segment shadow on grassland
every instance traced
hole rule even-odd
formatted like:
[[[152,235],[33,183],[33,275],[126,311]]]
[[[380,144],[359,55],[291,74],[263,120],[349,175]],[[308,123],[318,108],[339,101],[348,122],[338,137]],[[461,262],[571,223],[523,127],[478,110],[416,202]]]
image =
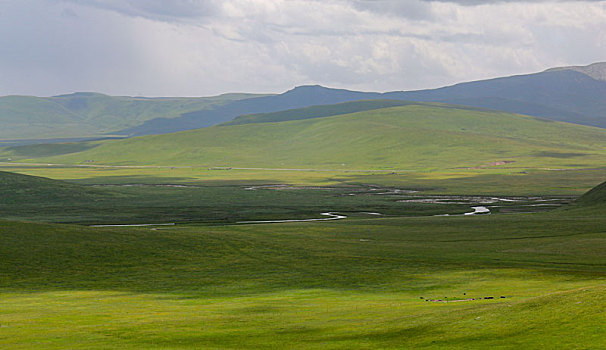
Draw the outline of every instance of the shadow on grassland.
[[[408,291],[421,293],[428,290],[451,287],[470,282],[471,277],[449,278],[449,274],[499,269],[519,269],[519,279],[530,276],[540,279],[549,279],[559,275],[565,278],[588,279],[603,275],[606,264],[604,250],[594,248],[605,244],[605,238],[599,232],[606,224],[604,216],[590,217],[567,217],[563,215],[530,214],[481,217],[386,219],[386,225],[381,225],[382,220],[266,225],[223,226],[179,226],[167,228],[94,228],[78,226],[8,222],[0,221],[0,288],[4,290],[26,291],[67,290],[103,290],[214,295],[245,295],[283,290],[319,288],[326,289],[368,291]],[[477,278],[491,280],[489,273],[481,273]],[[574,237],[568,232],[579,232]]]

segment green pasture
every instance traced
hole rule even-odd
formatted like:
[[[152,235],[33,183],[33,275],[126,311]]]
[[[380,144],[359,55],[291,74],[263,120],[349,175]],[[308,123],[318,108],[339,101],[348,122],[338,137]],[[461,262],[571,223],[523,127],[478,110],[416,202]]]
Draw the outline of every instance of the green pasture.
[[[606,347],[606,211],[603,186],[606,154],[605,130],[500,113],[414,105],[323,118],[214,127],[180,133],[110,141],[2,149],[0,181],[0,348],[21,349],[110,348],[179,349],[386,349],[435,348],[488,349],[493,348],[600,349]],[[489,215],[437,217],[432,215],[468,213],[470,204],[402,203],[397,200],[445,195],[539,196],[500,204]],[[327,211],[345,213],[349,218],[337,221],[266,224],[243,224],[238,221],[315,218]],[[124,227],[89,227],[99,223],[177,223],[172,226]],[[558,208],[534,205],[557,197],[566,203],[597,186],[577,201]],[[541,213],[516,213],[521,207],[552,209]]]
[[[588,214],[582,206],[552,213],[458,217],[352,219],[335,222],[221,226],[180,226],[148,228],[95,228],[80,226],[0,221],[0,346],[7,348],[94,348],[206,348],[210,349],[273,348],[316,349],[389,348],[601,348],[605,346],[606,218],[600,205]],[[471,298],[482,300],[456,301]]]
[[[389,186],[350,181],[337,183],[327,186],[293,185],[276,182],[199,180],[179,181],[174,178],[150,178],[131,176],[120,176],[107,177],[103,183],[98,178],[64,181],[0,171],[0,218],[49,222],[89,224],[134,224],[167,223],[231,224],[246,221],[322,218],[321,213],[336,212],[349,217],[370,217],[379,215],[387,217],[408,216],[422,216],[462,214],[472,211],[471,206],[484,204],[482,197],[474,197],[478,192],[461,193],[470,195],[471,199],[459,199],[455,196],[443,203],[431,203],[431,199],[445,192],[444,188],[415,185],[407,187]],[[537,197],[535,193],[530,197],[516,197],[504,200],[490,207],[491,213],[508,212],[531,212],[549,210],[573,200],[575,196],[565,195]],[[484,195],[485,200],[492,197]]]
[[[322,212],[335,211],[351,216],[369,216],[363,212],[377,212],[389,216],[412,216],[442,214],[447,213],[453,214],[469,212],[470,205],[399,203],[399,199],[408,198],[404,195],[378,195],[368,187],[334,187],[279,189],[254,189],[241,185],[177,185],[135,185],[85,186],[47,179],[0,173],[0,217],[18,220],[23,219],[39,221],[90,224],[182,223],[203,223],[212,224],[235,223],[240,221],[318,218]],[[380,189],[383,193],[389,189]]]
[[[258,123],[212,127],[170,134],[85,143],[80,151],[76,145],[61,155],[39,154],[29,146],[15,147],[4,151],[0,156],[13,161],[22,161],[67,164],[143,165],[266,168],[333,170],[391,170],[399,172],[416,171],[439,171],[499,166],[500,162],[518,169],[579,169],[603,167],[606,156],[606,130],[602,129],[550,121],[513,114],[431,106],[410,105],[321,118],[270,123]]]
[[[336,212],[350,217],[395,216],[426,216],[448,214],[460,214],[472,211],[473,202],[460,203],[454,198],[451,203],[418,203],[414,200],[432,198],[431,191],[420,189],[408,191],[395,188],[366,185],[341,185],[333,187],[268,185],[255,186],[231,183],[158,184],[129,183],[125,184],[86,185],[16,174],[0,172],[0,217],[7,219],[65,223],[94,224],[193,223],[216,224],[238,223],[242,221],[322,218],[321,213]],[[495,213],[503,211],[533,211],[551,209],[560,204],[570,202],[573,197],[561,196],[550,199],[548,207],[532,207],[536,200],[519,198],[514,202],[500,203],[499,207],[491,209]]]
[[[571,205],[543,213],[439,217],[424,216],[402,217],[400,210],[418,210],[413,215],[430,215],[445,209],[445,205],[396,203],[391,196],[374,195],[368,184],[338,182],[325,174],[313,181],[328,181],[334,185],[316,188],[245,190],[245,186],[262,185],[265,181],[246,181],[246,171],[230,180],[214,174],[203,182],[193,168],[62,168],[37,166],[20,171],[46,172],[72,180],[68,182],[0,172],[3,218],[90,223],[111,219],[124,223],[145,219],[166,219],[161,215],[182,215],[176,226],[98,228],[85,226],[0,220],[0,347],[14,349],[114,348],[275,349],[450,348],[600,348],[605,347],[604,312],[606,285],[606,220],[602,185]],[[330,205],[354,212],[379,208],[389,214],[380,218],[358,214],[341,221],[274,224],[236,224],[202,219],[210,210],[222,211],[230,218],[312,217]],[[452,181],[450,174],[431,175],[438,181]],[[373,176],[386,179],[393,175],[343,174],[339,176]],[[209,173],[236,174],[235,170],[205,170]],[[299,172],[292,172],[284,181],[304,176]],[[192,187],[165,187],[166,183],[181,183]],[[448,205],[451,211],[469,207]],[[207,223],[193,225],[192,217]],[[265,170],[259,177],[276,174]]]
[[[229,185],[246,187],[252,185],[283,184],[299,186],[344,186],[373,185],[406,189],[419,189],[425,193],[438,194],[519,195],[580,195],[604,181],[606,167],[573,169],[533,169],[498,166],[479,169],[452,169],[431,171],[397,172],[389,170],[368,172],[360,171],[314,171],[246,169],[216,169],[204,167],[106,167],[48,166],[47,165],[7,164],[0,164],[0,171],[12,172],[61,180],[87,185],[100,184],[179,184],[204,186]]]
[[[0,149],[0,169],[87,184],[147,183],[213,185],[283,184],[321,186],[374,185],[401,188],[421,188],[435,194],[549,195],[579,195],[603,181],[606,161],[606,131],[602,129],[550,121],[532,117],[434,104],[416,104],[371,110],[342,115],[326,116],[351,104],[353,108],[380,108],[386,101],[364,101],[333,106],[323,106],[240,118],[243,125],[225,125],[177,133],[107,141],[18,146]]]

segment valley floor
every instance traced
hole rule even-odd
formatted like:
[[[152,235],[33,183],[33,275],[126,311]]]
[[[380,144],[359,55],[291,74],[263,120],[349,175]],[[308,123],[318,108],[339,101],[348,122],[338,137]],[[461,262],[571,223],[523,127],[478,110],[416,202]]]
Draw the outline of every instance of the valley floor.
[[[36,179],[37,195],[25,191],[0,206],[4,218],[0,224],[0,347],[12,349],[118,348],[159,349],[239,349],[504,348],[606,348],[606,218],[603,207],[569,205],[538,213],[512,214],[546,199],[557,199],[564,205],[600,176],[597,172],[506,174],[476,170],[460,170],[459,176],[434,173],[408,175],[281,172],[280,178],[263,171],[179,169],[96,169],[41,167],[21,167],[18,172],[71,179],[60,194],[53,183]],[[318,217],[321,212],[337,207],[349,218],[331,221],[241,224],[236,221]],[[494,215],[432,216],[448,210],[453,214],[469,212],[470,202],[493,200]],[[94,223],[104,223],[113,218],[117,224],[153,219],[170,225],[135,227],[89,227]],[[571,175],[582,182],[568,183]],[[87,225],[59,224],[54,222],[82,223]],[[24,219],[50,223],[20,222]]]

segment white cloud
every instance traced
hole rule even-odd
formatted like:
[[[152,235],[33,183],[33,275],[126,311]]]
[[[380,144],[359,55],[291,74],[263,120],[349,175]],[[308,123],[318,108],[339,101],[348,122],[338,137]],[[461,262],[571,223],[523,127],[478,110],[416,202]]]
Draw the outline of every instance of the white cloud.
[[[483,1],[351,0],[304,1],[300,0],[180,0],[174,1],[144,0],[28,0],[12,2],[0,0],[0,86],[0,95],[14,93],[44,95],[86,90],[129,95],[207,95],[234,91],[279,92],[301,84],[315,83],[330,86],[366,90],[401,90],[436,87],[457,82],[540,70],[553,66],[584,64],[606,59],[606,1],[532,2],[503,1],[489,4]]]

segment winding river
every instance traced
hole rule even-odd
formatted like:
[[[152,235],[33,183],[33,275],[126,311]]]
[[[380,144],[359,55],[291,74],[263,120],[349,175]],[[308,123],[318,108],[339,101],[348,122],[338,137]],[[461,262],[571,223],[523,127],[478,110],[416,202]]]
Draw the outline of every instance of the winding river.
[[[273,220],[245,221],[235,222],[238,224],[249,224],[276,223],[299,222],[323,221],[346,219],[348,216],[336,214],[331,212],[320,213],[321,215],[329,217],[324,218],[302,219],[295,219],[277,220]]]

